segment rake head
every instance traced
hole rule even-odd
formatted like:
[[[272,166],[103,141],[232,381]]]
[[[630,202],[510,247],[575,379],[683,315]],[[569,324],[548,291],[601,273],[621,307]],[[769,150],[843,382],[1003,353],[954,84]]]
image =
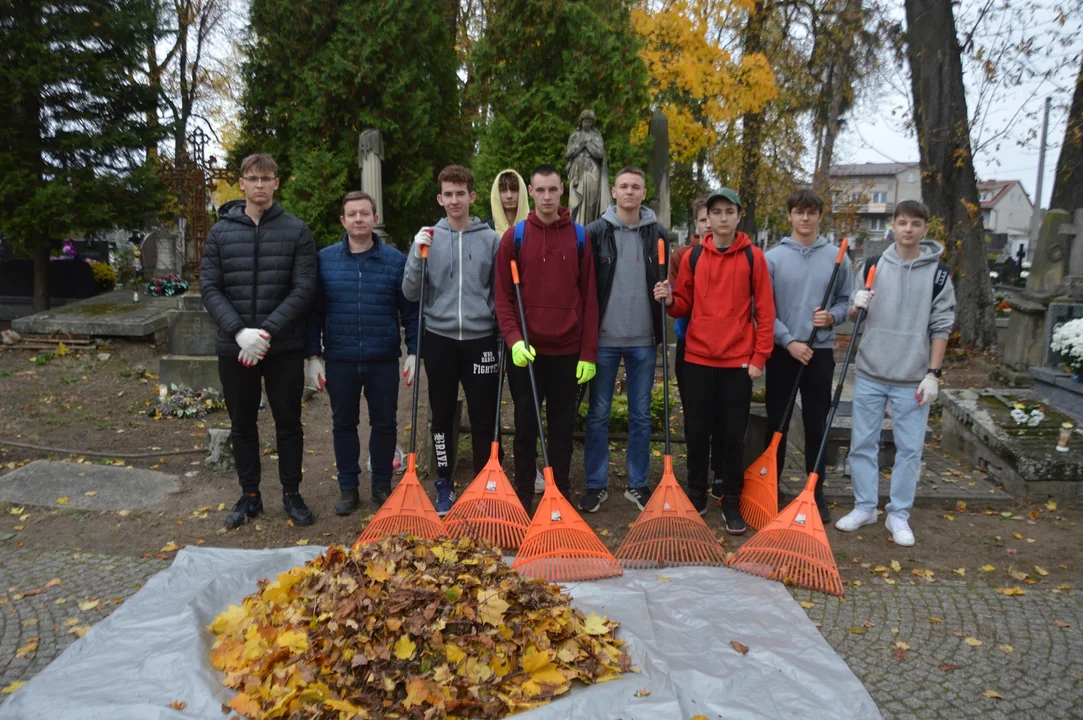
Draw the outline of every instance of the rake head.
[[[741,494],[740,511],[747,524],[756,531],[764,528],[778,513],[778,486],[777,451],[782,435],[776,432],[767,448],[744,472],[744,485]]]
[[[546,488],[512,568],[524,576],[552,582],[567,582],[591,580],[622,575],[623,570],[611,553],[556,488],[551,467],[543,469]]]
[[[416,474],[416,454],[410,453],[407,457],[407,469],[403,478],[377,513],[355,542],[354,547],[386,537],[405,533],[425,539],[434,539],[447,535],[447,531],[443,522],[436,512]]]
[[[661,481],[615,554],[623,568],[633,569],[688,565],[725,565],[725,551],[680,487],[672,471],[672,458],[668,454],[664,460],[664,471]]]
[[[728,566],[734,569],[825,593],[843,596],[844,590],[837,566],[815,504],[814,491],[817,475],[812,473],[803,492],[762,530],[742,545],[730,559]]]
[[[443,520],[450,537],[468,536],[476,540],[483,539],[496,546],[508,551],[518,550],[530,525],[530,519],[518,498],[501,466],[499,458],[499,443],[493,442],[490,460],[458,500]]]

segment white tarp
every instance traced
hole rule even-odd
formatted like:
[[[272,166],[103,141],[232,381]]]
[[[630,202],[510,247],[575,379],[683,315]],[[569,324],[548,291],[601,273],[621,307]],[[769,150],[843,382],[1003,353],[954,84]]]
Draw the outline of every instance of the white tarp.
[[[673,568],[660,571],[631,571],[618,578],[572,585],[568,589],[579,609],[601,613],[622,623],[617,635],[642,673],[592,687],[574,683],[572,690],[547,706],[518,716],[530,720],[576,718],[673,719],[704,715],[712,719],[766,718],[867,719],[881,717],[866,689],[822,637],[782,585],[722,568]],[[139,720],[224,717],[221,708],[232,696],[208,661],[213,637],[206,628],[218,613],[256,590],[256,580],[274,576],[319,554],[322,548],[308,547],[260,551],[188,548],[179,552],[172,566],[153,577],[139,592],[70,647],[0,706],[0,719]],[[742,656],[729,645],[735,639],[750,649]],[[187,704],[182,712],[167,707],[177,699]],[[640,689],[652,690],[648,697],[635,697]]]

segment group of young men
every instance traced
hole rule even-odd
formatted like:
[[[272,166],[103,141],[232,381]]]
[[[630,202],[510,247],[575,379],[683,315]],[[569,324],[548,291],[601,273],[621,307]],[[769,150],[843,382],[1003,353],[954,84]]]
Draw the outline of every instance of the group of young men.
[[[372,501],[379,506],[391,492],[403,333],[407,355],[401,370],[408,386],[416,381],[419,313],[436,465],[436,510],[443,516],[453,506],[455,450],[450,444],[461,385],[471,421],[473,472],[483,469],[495,428],[501,352],[509,353],[508,380],[514,404],[514,486],[528,513],[536,495],[538,429],[527,366],[531,364],[546,417],[549,456],[558,489],[568,498],[573,433],[583,385],[590,384],[584,451],[586,486],[577,508],[593,514],[608,499],[609,455],[608,428],[619,367],[624,363],[629,420],[625,498],[642,510],[649,499],[651,404],[664,312],[676,319],[676,379],[685,412],[688,496],[701,515],[716,497],[727,532],[741,535],[747,528],[740,512],[745,437],[754,382],[765,372],[769,435],[778,429],[798,374],[806,441],[806,471],[819,473],[816,500],[823,521],[831,521],[814,452],[824,434],[834,379],[834,327],[864,308],[869,313],[856,363],[851,460],[856,508],[835,525],[845,532],[876,522],[879,429],[890,401],[897,451],[886,524],[899,545],[914,544],[907,518],[918,476],[929,405],[936,398],[946,341],[953,323],[954,293],[939,258],[943,248],[924,237],[928,212],[919,202],[900,202],[895,213],[896,242],[878,257],[875,290],[864,290],[865,272],[852,273],[848,258],[843,260],[827,306],[821,309],[839,250],[818,232],[824,201],[808,188],[793,191],[786,204],[793,233],[765,254],[738,228],[743,208],[737,193],[725,187],[695,202],[692,242],[659,259],[659,238],[668,249],[668,232],[644,203],[647,187],[642,170],[626,166],[613,178],[613,205],[585,228],[574,223],[559,202],[565,190],[557,167],[540,164],[526,180],[510,168],[498,174],[489,195],[493,216],[482,222],[469,214],[476,195],[470,170],[455,164],[440,172],[438,201],[447,217],[418,231],[406,256],[377,237],[374,201],[363,192],[350,192],[342,202],[343,240],[317,252],[309,229],[273,202],[277,167],[268,155],[253,155],[242,163],[240,183],[247,199],[226,205],[207,240],[200,279],[205,303],[218,325],[219,368],[229,412],[242,495],[225,522],[229,529],[262,512],[256,416],[261,378],[265,378],[276,427],[285,510],[295,524],[311,524],[313,517],[298,493],[302,448],[300,400],[303,384],[329,392],[340,496],[335,512],[348,515],[360,506],[360,399],[363,394],[369,411]],[[522,327],[511,264],[516,261],[527,329]],[[428,248],[424,307],[420,308],[422,247]],[[785,439],[779,446],[778,468],[784,467]]]

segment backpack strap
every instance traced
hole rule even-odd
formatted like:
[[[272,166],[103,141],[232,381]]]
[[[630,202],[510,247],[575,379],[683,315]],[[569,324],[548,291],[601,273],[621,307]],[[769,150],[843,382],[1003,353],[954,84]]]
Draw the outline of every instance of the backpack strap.
[[[514,236],[513,236],[515,256],[517,263],[519,259],[519,252],[523,242],[525,234],[525,220],[517,222],[514,226]]]
[[[879,253],[866,259],[863,269],[863,280],[866,284],[872,267],[875,267],[878,263],[881,256]]]
[[[526,220],[523,220],[516,223],[514,227],[514,245],[516,260],[518,261],[520,249],[524,240]],[[573,222],[576,235],[578,256],[581,261],[585,247],[586,235],[584,226]]]
[[[943,262],[939,262],[934,277],[932,289],[932,299],[935,300],[944,289],[951,275],[951,270],[950,266]],[[868,276],[872,267],[876,266],[881,256],[878,254],[867,259],[863,271],[863,279],[867,282]]]

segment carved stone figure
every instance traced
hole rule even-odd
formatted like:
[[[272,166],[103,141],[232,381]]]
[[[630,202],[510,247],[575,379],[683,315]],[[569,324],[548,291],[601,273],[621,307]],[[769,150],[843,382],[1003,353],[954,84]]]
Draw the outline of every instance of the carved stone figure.
[[[364,130],[360,133],[358,145],[358,163],[361,173],[361,190],[371,196],[374,200],[379,227],[383,225],[384,210],[382,203],[382,162],[384,158],[384,148],[381,134],[379,130],[370,128]]]
[[[596,128],[596,114],[588,108],[582,112],[578,121],[578,128],[569,138],[566,153],[568,165],[569,199],[569,209],[572,221],[584,225],[600,217],[604,198],[608,199],[608,172],[603,137]]]

